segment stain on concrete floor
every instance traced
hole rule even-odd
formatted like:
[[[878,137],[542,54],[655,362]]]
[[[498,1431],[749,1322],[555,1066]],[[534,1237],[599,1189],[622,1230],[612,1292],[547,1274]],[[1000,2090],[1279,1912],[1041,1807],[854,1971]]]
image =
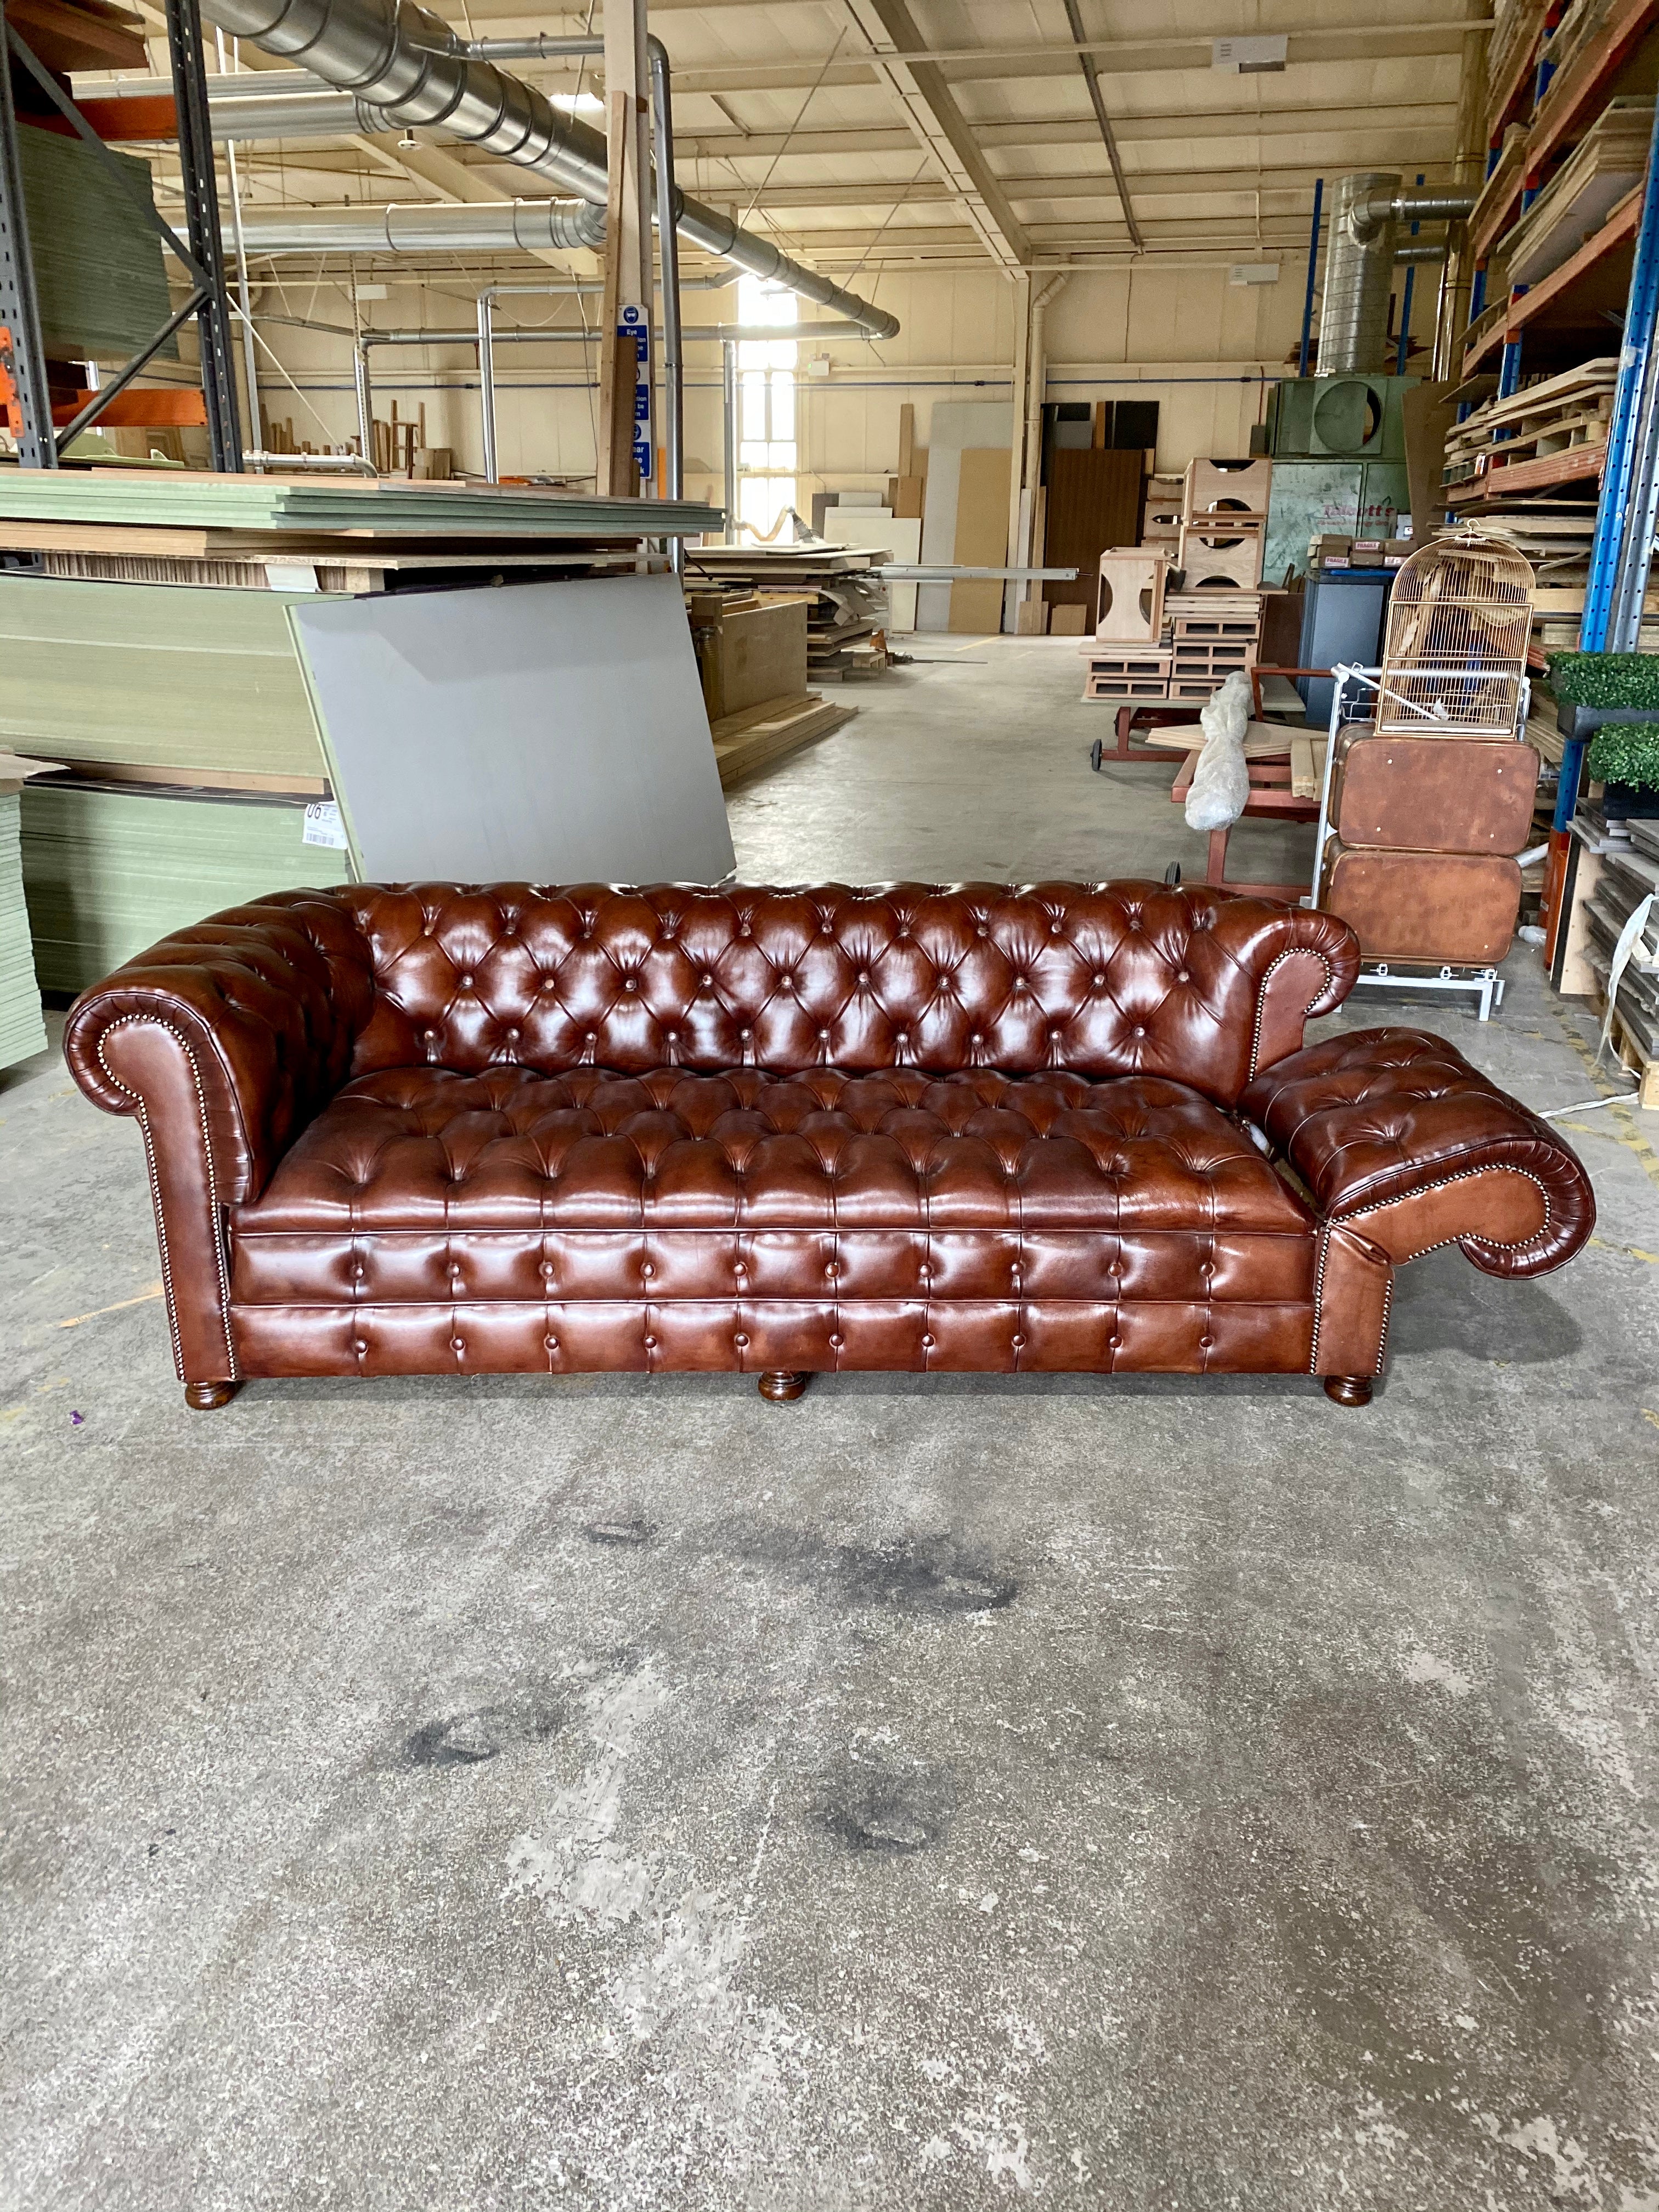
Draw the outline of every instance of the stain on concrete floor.
[[[48,1058],[0,1081],[0,1451],[5,1530],[0,1731],[3,2202],[23,2211],[564,2206],[645,2212],[947,2212],[1025,2200],[1122,2212],[1527,2212],[1561,2205],[1659,2212],[1654,1759],[1659,1205],[1650,1136],[1627,1109],[1584,1115],[1577,1136],[1603,1206],[1600,1242],[1559,1276],[1504,1285],[1440,1251],[1401,1277],[1390,1377],[1370,1410],[1342,1413],[1297,1379],[842,1376],[775,1407],[737,1377],[513,1379],[251,1385],[222,1414],[185,1416],[172,1377],[137,1133],[94,1113]],[[1008,646],[975,670],[920,671],[736,808],[745,874],[876,876],[901,842],[915,872],[1109,873],[1175,854],[1165,769],[1091,777],[1073,656]],[[1591,1097],[1580,1017],[1560,1014],[1518,955],[1504,1016],[1484,1030],[1455,1007],[1367,1004],[1339,1023],[1434,1026],[1539,1107]],[[1272,830],[1246,863],[1279,872]]]

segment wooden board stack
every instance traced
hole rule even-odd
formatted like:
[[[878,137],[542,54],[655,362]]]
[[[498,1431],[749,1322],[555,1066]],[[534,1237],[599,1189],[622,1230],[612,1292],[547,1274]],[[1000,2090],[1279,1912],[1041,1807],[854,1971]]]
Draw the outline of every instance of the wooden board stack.
[[[1447,434],[1443,482],[1453,508],[1480,500],[1587,479],[1593,484],[1603,461],[1619,366],[1616,356],[1593,360],[1521,391],[1508,399],[1486,400]]]
[[[0,471],[0,741],[22,757],[64,765],[27,781],[20,799],[22,868],[40,986],[52,992],[77,992],[170,929],[266,891],[346,880],[349,853],[287,612],[323,593],[375,594],[414,584],[487,585],[507,579],[580,575],[637,565],[641,531],[692,535],[718,525],[714,509],[447,484],[219,477],[179,470]]]
[[[780,596],[804,599],[807,606],[808,679],[813,684],[878,677],[892,665],[886,636],[889,604],[886,584],[874,573],[884,558],[883,549],[835,545],[773,547],[757,545],[702,544],[688,555],[688,574],[692,582],[755,595],[763,600]]]

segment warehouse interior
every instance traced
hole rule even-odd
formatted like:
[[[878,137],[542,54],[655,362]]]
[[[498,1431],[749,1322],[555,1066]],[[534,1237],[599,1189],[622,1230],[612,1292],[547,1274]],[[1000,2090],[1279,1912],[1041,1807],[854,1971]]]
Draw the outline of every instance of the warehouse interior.
[[[1357,0],[0,0],[0,1417],[7,2203],[148,2212],[272,2204],[779,2212],[871,2206],[1656,2212],[1653,1597],[1659,1428],[1659,0],[1478,0],[1389,12]]]

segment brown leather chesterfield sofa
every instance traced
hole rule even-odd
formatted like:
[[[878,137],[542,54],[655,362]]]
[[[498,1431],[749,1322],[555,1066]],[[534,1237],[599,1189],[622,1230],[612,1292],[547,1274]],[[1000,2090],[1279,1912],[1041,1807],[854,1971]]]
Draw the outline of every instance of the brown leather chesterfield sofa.
[[[601,1370],[754,1371],[769,1397],[796,1396],[811,1371],[850,1369],[1309,1373],[1341,1403],[1364,1404],[1383,1362],[1394,1266],[1454,1239],[1488,1273],[1529,1276],[1563,1264],[1590,1234],[1595,1202],[1579,1162],[1547,1127],[1431,1034],[1378,1029],[1302,1049],[1304,1019],[1339,1006],[1358,972],[1355,937],[1334,916],[1208,890],[1125,884],[724,890],[359,885],[264,898],[178,933],[81,998],[66,1030],[69,1066],[97,1105],[138,1119],[146,1146],[175,1359],[191,1407],[222,1406],[246,1377]]]

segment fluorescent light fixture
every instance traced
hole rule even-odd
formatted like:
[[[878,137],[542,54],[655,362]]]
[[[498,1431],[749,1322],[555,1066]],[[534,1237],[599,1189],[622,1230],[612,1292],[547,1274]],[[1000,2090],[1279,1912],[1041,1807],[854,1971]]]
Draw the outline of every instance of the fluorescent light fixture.
[[[1281,264],[1277,261],[1267,262],[1244,263],[1231,264],[1228,283],[1232,286],[1261,286],[1275,284],[1279,281]]]
[[[574,94],[553,94],[549,95],[550,106],[572,112],[602,112],[605,103],[600,96],[590,92],[581,92]]]
[[[1237,74],[1278,72],[1285,70],[1288,43],[1286,33],[1217,39],[1212,40],[1212,69]]]

